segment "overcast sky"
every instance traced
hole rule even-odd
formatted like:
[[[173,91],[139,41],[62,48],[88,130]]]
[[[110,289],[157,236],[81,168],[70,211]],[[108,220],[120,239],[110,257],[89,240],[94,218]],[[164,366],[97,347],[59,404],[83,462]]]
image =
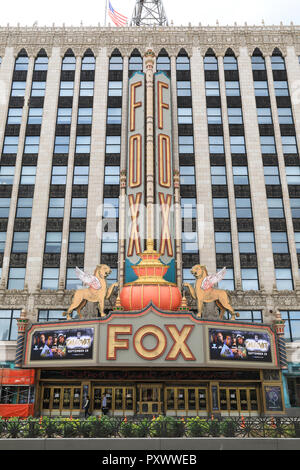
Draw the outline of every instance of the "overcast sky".
[[[220,25],[232,25],[236,22],[242,26],[246,21],[248,25],[260,25],[263,18],[266,25],[278,24],[282,21],[287,26],[292,20],[295,24],[300,25],[300,0],[208,0],[163,0],[164,5],[169,22],[173,19],[174,25],[187,25],[190,21],[191,25],[198,25],[200,21],[202,25],[215,25],[217,19]],[[54,22],[58,27],[63,24],[77,26],[82,23],[87,26],[91,25],[104,24],[105,0],[52,0],[48,1],[34,0],[12,0],[12,2],[2,0],[0,25],[5,27],[8,22],[11,26],[22,25],[32,25],[36,20],[39,26],[50,25]],[[111,0],[113,7],[121,13],[130,18],[134,8],[135,0]]]

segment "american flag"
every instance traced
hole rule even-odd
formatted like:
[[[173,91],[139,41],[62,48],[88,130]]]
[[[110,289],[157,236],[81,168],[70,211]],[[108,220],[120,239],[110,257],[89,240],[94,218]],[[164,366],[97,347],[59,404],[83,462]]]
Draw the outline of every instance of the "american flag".
[[[108,14],[116,26],[122,26],[126,25],[128,18],[125,16],[119,13],[115,10],[113,8],[110,1],[109,0]]]

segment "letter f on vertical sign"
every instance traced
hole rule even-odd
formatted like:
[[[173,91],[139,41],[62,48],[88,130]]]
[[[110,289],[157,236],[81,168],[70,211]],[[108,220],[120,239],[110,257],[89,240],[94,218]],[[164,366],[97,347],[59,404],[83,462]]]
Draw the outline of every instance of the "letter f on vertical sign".
[[[138,226],[139,207],[141,202],[142,193],[137,193],[134,200],[134,195],[130,194],[128,196],[131,219],[132,224],[131,227],[130,239],[129,239],[127,255],[129,257],[133,256],[134,247],[137,255],[141,253],[141,247],[139,231]]]
[[[166,83],[158,81],[157,85],[158,87],[158,94],[157,92],[158,100],[158,127],[159,129],[163,129],[163,109],[169,109],[169,104],[163,102],[163,88],[169,89],[169,85]]]

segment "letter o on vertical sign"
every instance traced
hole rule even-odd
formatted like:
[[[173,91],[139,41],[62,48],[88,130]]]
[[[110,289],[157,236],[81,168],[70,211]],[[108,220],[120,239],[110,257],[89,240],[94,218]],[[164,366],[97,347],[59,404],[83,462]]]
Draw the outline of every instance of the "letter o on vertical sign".
[[[171,188],[171,159],[170,142],[170,138],[168,135],[160,134],[158,136],[158,156],[159,182],[160,186],[167,188]]]
[[[166,348],[167,344],[167,339],[165,334],[162,329],[154,325],[145,325],[138,329],[135,334],[133,340],[134,347],[137,354],[144,359],[149,360],[154,360],[160,357],[164,352]],[[156,340],[156,345],[151,349],[145,348],[143,342],[144,338],[149,335],[153,336]]]
[[[141,184],[142,172],[142,137],[139,133],[130,137],[129,142],[129,188],[139,187]]]

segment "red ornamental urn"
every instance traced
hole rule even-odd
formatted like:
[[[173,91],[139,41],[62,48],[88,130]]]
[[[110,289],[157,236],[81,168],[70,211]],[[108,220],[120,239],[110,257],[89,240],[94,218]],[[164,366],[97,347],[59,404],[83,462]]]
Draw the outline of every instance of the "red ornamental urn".
[[[137,265],[131,267],[139,278],[131,283],[125,284],[120,293],[120,301],[122,306],[125,311],[132,311],[141,310],[151,303],[162,310],[177,311],[181,304],[182,298],[181,293],[176,284],[171,283],[162,279],[169,267],[162,264],[159,260],[160,254],[153,250],[150,246],[145,252],[141,254],[142,261]]]

